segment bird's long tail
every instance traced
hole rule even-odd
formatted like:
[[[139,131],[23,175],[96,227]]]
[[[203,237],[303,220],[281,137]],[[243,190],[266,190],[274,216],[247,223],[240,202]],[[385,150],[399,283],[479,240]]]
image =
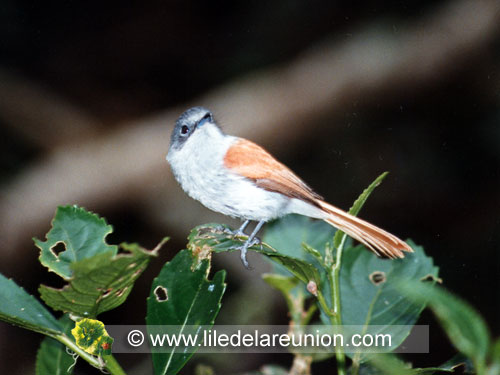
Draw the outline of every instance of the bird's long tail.
[[[321,200],[316,201],[329,216],[323,219],[328,223],[334,226],[360,242],[369,248],[378,255],[383,255],[392,258],[404,258],[404,252],[413,252],[412,248],[406,243],[388,232],[341,210]]]

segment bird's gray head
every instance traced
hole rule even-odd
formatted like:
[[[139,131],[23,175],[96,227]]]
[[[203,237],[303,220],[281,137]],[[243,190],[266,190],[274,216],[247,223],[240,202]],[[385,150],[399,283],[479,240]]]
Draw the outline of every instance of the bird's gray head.
[[[177,120],[171,136],[170,148],[180,149],[193,133],[204,125],[210,123],[215,124],[212,113],[206,108],[198,106],[189,109],[182,113]]]

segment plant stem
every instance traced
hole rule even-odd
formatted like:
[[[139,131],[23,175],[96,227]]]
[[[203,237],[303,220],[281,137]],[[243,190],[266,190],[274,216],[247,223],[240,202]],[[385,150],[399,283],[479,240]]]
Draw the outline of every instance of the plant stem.
[[[320,289],[318,291],[317,298],[321,308],[328,316],[332,325],[336,327],[337,333],[341,328],[342,324],[341,313],[340,290],[340,285],[339,281],[342,252],[346,237],[343,233],[342,239],[338,247],[334,264],[332,264],[333,255],[331,248],[327,247],[326,252],[325,261],[327,276],[329,282],[331,297],[331,301],[332,307],[329,307]],[[346,371],[345,366],[345,355],[343,347],[339,346],[335,346],[335,352],[337,363],[338,375],[345,375]]]
[[[329,269],[328,276],[330,284],[331,297],[333,314],[332,314],[330,319],[333,325],[337,326],[337,329],[341,329],[342,324],[341,313],[340,286],[340,271],[343,247],[347,236],[343,234],[341,242],[337,249],[334,267]],[[344,348],[340,346],[336,346],[335,349],[338,371],[338,375],[345,375],[345,357]]]
[[[326,302],[326,301],[321,291],[319,289],[318,292],[317,298],[321,308],[329,317],[331,317],[333,313],[331,309]]]
[[[308,325],[314,314],[317,310],[317,306],[316,304],[312,304],[309,308],[305,313],[305,314],[302,318],[300,324],[304,326],[307,325]]]
[[[64,335],[57,335],[52,337],[65,345],[94,367],[102,369],[103,365],[98,358],[86,352],[82,349],[77,346],[75,342],[63,334]],[[104,368],[108,370],[110,374],[115,375],[127,375],[112,355],[105,356],[105,363]]]
[[[104,358],[106,362],[106,368],[111,374],[116,375],[126,375],[126,374],[114,357],[115,356],[109,355],[105,355]]]

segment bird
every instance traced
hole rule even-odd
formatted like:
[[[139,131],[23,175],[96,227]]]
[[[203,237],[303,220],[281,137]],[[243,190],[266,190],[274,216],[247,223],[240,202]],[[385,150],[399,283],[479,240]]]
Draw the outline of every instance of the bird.
[[[248,269],[247,251],[249,247],[260,243],[257,234],[266,222],[290,214],[299,214],[316,219],[320,219],[337,228],[364,245],[378,255],[390,258],[404,258],[404,252],[413,252],[412,248],[404,241],[384,230],[370,223],[348,213],[328,203],[285,165],[276,159],[262,147],[247,139],[225,134],[214,118],[212,111],[200,106],[187,109],[178,118],[172,132],[169,148],[166,158],[171,167],[174,176],[184,191],[192,198],[198,201],[211,210],[242,220],[241,228],[231,233],[235,236],[242,236],[250,221],[257,221],[256,226],[243,244],[238,247],[243,265]]]

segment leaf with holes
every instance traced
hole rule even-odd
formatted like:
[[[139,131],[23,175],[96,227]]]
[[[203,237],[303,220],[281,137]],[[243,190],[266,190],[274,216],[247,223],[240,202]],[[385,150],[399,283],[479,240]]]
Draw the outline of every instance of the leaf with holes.
[[[427,280],[436,281],[438,276],[438,268],[434,266],[432,258],[425,255],[423,248],[410,241],[408,242],[416,252],[406,255],[405,259],[390,260],[377,257],[368,251],[362,246],[358,246],[345,252],[340,273],[340,285],[342,324],[347,325],[364,325],[367,334],[392,334],[392,350],[400,345],[409,334],[412,325],[414,325],[426,303],[411,300],[403,295],[397,287],[402,280]],[[360,353],[356,353],[357,359],[365,360],[366,356]]]
[[[235,238],[229,231],[229,227],[218,224],[206,224],[197,227],[192,230],[188,238],[189,240],[188,247],[197,258],[204,259],[209,258],[212,251],[217,252],[235,251],[238,247],[242,245],[246,239],[244,236]],[[313,280],[319,286],[321,282],[317,268],[309,262],[277,251],[266,243],[259,245],[254,245],[248,249],[264,255],[281,265],[294,275],[300,280],[306,284]]]
[[[124,252],[116,254],[109,252],[101,254],[72,263],[71,268],[73,275],[66,286],[61,289],[55,289],[42,284],[39,289],[42,299],[55,310],[60,310],[84,317],[94,318],[99,314],[117,307],[125,301],[135,282],[147,266],[152,256],[156,256],[159,248],[169,239],[165,238],[154,250],[149,251],[136,244],[120,244]]]
[[[242,236],[234,237],[231,232],[231,228],[225,224],[208,223],[196,227],[192,229],[188,237],[188,249],[192,251],[197,258],[208,258],[211,252],[220,253],[218,252],[236,251],[238,246],[241,246],[247,238],[246,236]],[[255,245],[250,247],[249,250],[264,253],[276,253],[276,250],[267,244],[262,242],[262,245]]]
[[[173,334],[178,334],[190,332],[197,327],[211,327],[221,307],[221,299],[225,289],[225,271],[220,271],[215,274],[212,280],[207,279],[211,262],[207,259],[201,259],[193,255],[190,250],[182,250],[169,262],[164,265],[159,275],[153,282],[150,295],[147,301],[147,315],[146,320],[150,334],[156,325],[167,326],[176,326]],[[164,350],[160,353],[153,350],[152,356],[155,374],[177,374],[193,354],[193,349],[190,353],[177,347],[173,347],[168,350]]]
[[[13,281],[0,274],[0,310],[0,319],[8,323],[16,325],[20,327],[52,336],[60,335],[63,331],[63,327],[45,307],[33,296],[29,294],[22,288]]]
[[[52,229],[47,233],[45,242],[34,239],[36,246],[40,248],[40,262],[51,271],[56,273],[64,279],[69,280],[72,276],[72,264],[81,260],[92,257],[99,254],[108,253],[115,255],[118,249],[116,245],[108,245],[105,241],[105,237],[112,232],[112,227],[102,218],[77,206],[62,206],[57,209],[56,214],[52,222]],[[59,247],[64,248],[59,251]]]
[[[36,375],[44,375],[48,374],[61,375],[69,375],[73,373],[72,366],[76,360],[66,351],[66,346],[60,342],[50,337],[46,337],[42,342],[36,356]],[[75,323],[66,315],[64,315],[59,321],[66,335],[71,336],[71,330]]]

